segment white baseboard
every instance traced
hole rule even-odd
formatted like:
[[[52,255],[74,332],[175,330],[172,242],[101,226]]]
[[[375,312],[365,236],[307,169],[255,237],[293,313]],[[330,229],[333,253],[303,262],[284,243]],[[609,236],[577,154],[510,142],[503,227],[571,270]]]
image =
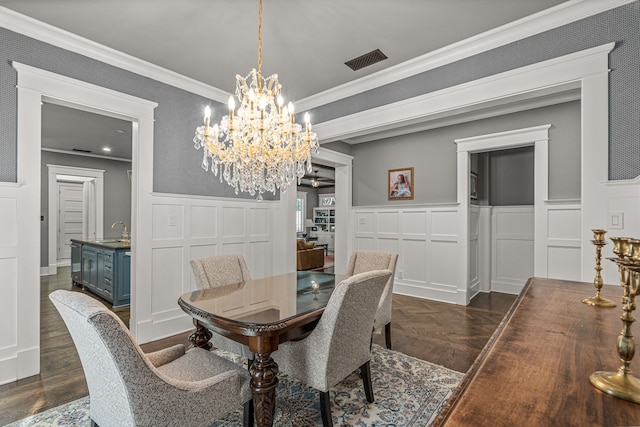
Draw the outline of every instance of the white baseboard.
[[[5,359],[0,361],[0,385],[10,383],[20,379],[26,378],[35,375],[39,374],[40,368],[40,348],[38,347],[31,348],[19,351],[14,355]]]
[[[55,275],[57,274],[57,266],[55,265],[50,265],[52,266],[48,266],[40,267],[40,276],[44,276]]]
[[[419,286],[400,283],[394,283],[394,293],[418,298],[426,299],[448,303],[454,304],[458,304],[458,294],[457,290],[451,291],[445,291],[445,290],[429,288],[424,285]]]
[[[510,283],[502,281],[497,281],[493,280],[491,286],[492,292],[497,292],[518,295],[522,290],[525,284]]]

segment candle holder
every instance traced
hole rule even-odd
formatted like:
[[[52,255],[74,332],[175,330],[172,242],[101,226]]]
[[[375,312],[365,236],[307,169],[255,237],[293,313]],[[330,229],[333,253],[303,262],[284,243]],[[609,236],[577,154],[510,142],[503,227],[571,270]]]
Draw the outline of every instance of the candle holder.
[[[603,286],[603,280],[601,274],[602,267],[601,264],[601,255],[602,247],[608,243],[605,240],[606,230],[598,229],[593,229],[594,238],[591,242],[596,246],[596,267],[595,265],[596,274],[594,280],[594,286],[596,290],[595,296],[590,298],[586,298],[581,301],[584,303],[593,306],[604,307],[609,308],[616,307],[616,304],[612,301],[602,297],[601,294],[601,289]]]
[[[632,375],[630,364],[635,352],[635,342],[630,328],[635,320],[633,313],[635,306],[635,297],[640,294],[640,240],[625,238],[612,238],[614,245],[614,252],[619,258],[610,258],[617,264],[619,269],[620,283],[623,288],[623,295],[622,299],[623,313],[621,317],[623,327],[618,337],[616,346],[619,357],[623,363],[617,372],[598,371],[591,374],[590,381],[595,387],[615,397],[636,403],[640,403],[640,381]]]
[[[319,285],[317,282],[313,281],[312,284],[312,291],[311,291],[314,295],[314,301],[318,301]]]

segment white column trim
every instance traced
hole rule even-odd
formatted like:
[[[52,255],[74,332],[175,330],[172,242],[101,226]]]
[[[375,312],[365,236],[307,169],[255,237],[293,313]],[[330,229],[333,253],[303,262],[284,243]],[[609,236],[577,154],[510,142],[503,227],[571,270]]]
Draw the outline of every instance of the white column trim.
[[[151,224],[138,218],[151,218],[151,204],[148,198],[152,191],[153,169],[153,128],[156,103],[22,64],[13,61],[12,65],[17,71],[17,91],[18,105],[17,112],[18,182],[22,189],[18,213],[21,219],[17,233],[20,237],[18,244],[18,269],[19,285],[16,290],[19,316],[15,326],[19,340],[16,358],[29,349],[31,354],[39,355],[40,305],[39,257],[32,254],[40,254],[41,132],[41,101],[45,100],[109,116],[123,118],[132,122],[132,229],[135,236],[132,243],[131,313],[130,330],[136,337],[138,316],[144,303],[152,293],[152,285],[148,279],[150,268],[150,248]],[[39,357],[30,357],[17,361],[16,379],[39,373]]]
[[[511,98],[526,95],[530,99],[535,98],[537,93],[553,94],[566,92],[575,88],[576,84],[588,77],[602,72],[602,67],[608,71],[608,54],[615,46],[615,42],[603,45],[570,54],[437,91],[317,124],[313,127],[322,138],[323,143],[347,139],[424,122],[439,117],[456,114],[461,111],[472,111],[487,103],[509,103]]]

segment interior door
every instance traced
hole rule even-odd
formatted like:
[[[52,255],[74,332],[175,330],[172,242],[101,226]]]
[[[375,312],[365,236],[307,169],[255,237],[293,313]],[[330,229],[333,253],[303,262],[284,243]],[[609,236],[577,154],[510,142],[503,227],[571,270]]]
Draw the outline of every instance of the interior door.
[[[83,190],[82,183],[76,183],[58,182],[58,228],[57,251],[57,258],[58,262],[67,260],[71,258],[70,239],[75,238],[82,239],[83,219]]]

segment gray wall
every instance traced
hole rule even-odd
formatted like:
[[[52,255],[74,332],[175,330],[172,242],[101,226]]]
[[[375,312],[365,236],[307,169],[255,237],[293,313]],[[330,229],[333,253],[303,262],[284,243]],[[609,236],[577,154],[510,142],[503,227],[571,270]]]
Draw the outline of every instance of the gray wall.
[[[489,204],[493,206],[528,205],[534,205],[534,147],[524,147],[515,149],[496,151],[490,153],[490,172],[489,179],[490,183]]]
[[[110,228],[115,221],[125,221],[129,230],[131,226],[131,186],[127,174],[127,170],[131,169],[131,163],[125,162],[42,151],[41,167],[41,216],[44,216],[44,221],[41,221],[41,243],[40,266],[48,266],[48,229],[49,225],[48,206],[48,170],[47,165],[69,166],[105,170],[104,177],[104,224],[103,235],[106,237],[119,235],[122,228],[118,227],[115,231]]]
[[[298,187],[296,191],[307,193],[307,197],[306,202],[307,200],[306,211],[306,219],[313,219],[313,208],[318,206],[318,202],[317,189],[306,187]]]
[[[240,198],[254,198],[245,193],[236,196],[232,188],[201,168],[202,150],[196,151],[193,147],[194,129],[202,124],[204,108],[208,103],[213,109],[212,120],[218,120],[227,110],[226,106],[197,95],[48,44],[0,27],[0,181],[16,182],[17,173],[16,148],[16,132],[17,74],[10,64],[14,61],[159,103],[154,112],[154,149],[153,188],[155,192]],[[268,200],[280,197],[267,194],[263,197]]]
[[[438,68],[318,107],[311,112],[314,122],[318,123],[435,91],[582,50],[612,42],[617,43],[609,58],[610,75],[609,177],[614,180],[631,179],[640,175],[640,98],[640,1],[632,3],[473,56]]]
[[[322,144],[322,147],[325,148],[345,154],[350,155],[352,155],[352,147],[351,145],[341,141],[336,141],[325,144]]]
[[[609,175],[611,179],[630,179],[640,175],[640,94],[640,2],[634,2],[614,9],[456,62],[403,80],[314,109],[312,113],[316,123],[397,101],[530,64],[610,42],[616,42],[616,47],[610,55],[610,102]],[[235,197],[232,189],[201,169],[201,152],[194,150],[192,140],[195,127],[201,124],[203,107],[212,103],[214,120],[224,113],[225,106],[188,92],[13,32],[0,27],[0,181],[17,182],[16,141],[16,73],[9,63],[15,61],[156,102],[154,133],[154,192]],[[379,203],[379,184],[386,180],[377,176],[372,170],[382,165],[361,163],[361,176],[374,179],[358,183],[354,189],[360,204]],[[451,200],[451,190],[446,188],[417,187],[418,200]],[[416,179],[441,179],[422,167]],[[392,153],[404,167],[405,153]],[[574,193],[571,188],[555,190],[561,193]],[[443,147],[434,151],[447,152]]]
[[[550,161],[550,184],[549,195],[551,199],[580,199],[580,101],[566,103],[480,120],[352,146],[354,178],[353,199],[354,206],[363,206],[393,204],[452,203],[456,202],[457,165],[455,139],[511,130],[546,124],[551,124],[549,149]],[[387,201],[387,170],[414,166],[414,201]]]

